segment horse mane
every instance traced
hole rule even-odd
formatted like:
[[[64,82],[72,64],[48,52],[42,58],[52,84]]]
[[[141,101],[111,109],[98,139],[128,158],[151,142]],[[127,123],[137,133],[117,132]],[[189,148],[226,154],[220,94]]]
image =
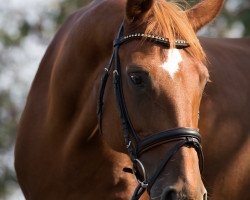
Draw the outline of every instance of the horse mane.
[[[155,33],[169,39],[172,49],[174,46],[174,41],[177,39],[182,39],[188,42],[190,46],[187,50],[191,56],[203,62],[206,62],[206,57],[194,30],[193,30],[192,26],[189,21],[184,10],[182,9],[184,1],[179,4],[175,2],[167,2],[164,0],[156,0],[152,7],[150,15],[149,14],[150,19],[145,19],[144,23],[147,23],[147,27],[145,33]]]

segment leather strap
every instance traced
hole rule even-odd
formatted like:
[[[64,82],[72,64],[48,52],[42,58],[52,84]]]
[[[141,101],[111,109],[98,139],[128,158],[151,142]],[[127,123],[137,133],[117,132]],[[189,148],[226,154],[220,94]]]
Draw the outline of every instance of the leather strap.
[[[160,173],[161,173],[166,165],[170,160],[177,152],[181,147],[186,146],[194,147],[194,146],[200,142],[193,140],[193,138],[192,137],[188,137],[185,139],[183,139],[173,146],[166,154],[164,158],[161,162],[153,176],[152,176],[148,182],[148,188],[147,188],[150,193],[151,186],[152,187]],[[197,151],[198,155],[200,154]],[[200,167],[202,167],[201,165]],[[200,156],[199,157],[200,159]],[[202,172],[202,169],[201,170]]]
[[[187,137],[191,137],[196,139],[200,142],[201,141],[200,136],[200,135],[196,129],[186,128],[177,128],[173,129],[167,130],[166,131],[155,134],[151,136],[149,136],[139,142],[138,145],[137,153],[140,154],[154,147],[164,143],[173,141],[174,140],[179,140]]]
[[[102,134],[102,123],[103,109],[104,101],[103,103],[104,95],[104,94],[108,78],[110,74],[110,72],[112,65],[114,57],[114,52],[113,52],[109,62],[107,66],[107,67],[104,68],[104,71],[101,78],[101,82],[98,94],[97,111],[98,121],[98,125],[100,133]]]
[[[170,43],[168,38],[166,38],[153,34],[135,33],[125,36],[121,37],[115,40],[114,45],[115,46],[119,46],[125,43],[129,42],[133,40],[137,40],[148,41],[152,43],[157,44],[161,46],[166,48],[170,48]],[[189,47],[189,44],[183,40],[176,40],[175,43],[175,48],[179,49],[183,49]]]

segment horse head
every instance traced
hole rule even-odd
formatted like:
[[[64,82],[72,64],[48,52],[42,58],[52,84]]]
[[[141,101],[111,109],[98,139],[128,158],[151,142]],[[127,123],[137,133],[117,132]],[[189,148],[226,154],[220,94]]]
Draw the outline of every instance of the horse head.
[[[104,138],[113,149],[129,154],[134,166],[133,172],[139,183],[133,198],[138,199],[146,189],[150,195],[151,199],[207,199],[206,189],[203,184],[200,171],[202,160],[200,141],[198,130],[199,108],[204,88],[209,79],[209,75],[206,65],[206,57],[196,36],[195,32],[214,18],[221,8],[223,1],[212,1],[204,0],[189,10],[183,11],[174,4],[160,0],[128,0],[126,6],[126,13],[117,37],[114,43],[114,51],[109,64],[104,73],[99,98],[99,119]],[[107,78],[113,68],[113,83],[108,81],[104,103],[102,100]],[[104,113],[102,109],[102,103],[106,104]]]
[[[146,188],[152,199],[207,199],[206,190],[202,181],[199,164],[202,158],[198,155],[202,149],[196,148],[200,141],[196,141],[191,146],[189,142],[183,142],[177,147],[180,141],[188,139],[189,134],[184,134],[190,130],[198,130],[199,108],[204,88],[210,76],[206,67],[206,57],[196,36],[195,32],[214,18],[220,10],[223,1],[203,1],[187,11],[183,11],[174,4],[160,0],[156,1],[150,0],[127,0],[126,15],[122,26],[114,43],[114,52],[110,62],[110,68],[113,62],[115,66],[113,71],[114,93],[110,81],[108,94],[105,99],[106,105],[102,123],[102,128],[104,136],[110,145],[115,149],[129,154],[134,166],[133,172],[139,181],[139,185],[133,199],[137,199]],[[191,135],[191,140],[198,139]],[[172,138],[165,136],[173,134]],[[184,132],[183,136],[177,132]],[[111,69],[106,68],[107,73]],[[161,140],[159,137],[166,138]],[[120,113],[119,115],[113,113]]]

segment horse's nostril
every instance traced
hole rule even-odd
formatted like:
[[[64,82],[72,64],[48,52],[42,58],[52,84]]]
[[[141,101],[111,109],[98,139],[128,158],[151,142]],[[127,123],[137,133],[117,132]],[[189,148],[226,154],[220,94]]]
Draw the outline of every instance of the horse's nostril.
[[[177,193],[176,189],[172,187],[169,187],[165,189],[162,195],[162,196],[161,200],[176,200],[177,198]]]
[[[179,194],[178,193],[176,189],[177,188],[171,187],[167,187],[163,192],[161,198],[161,200],[171,200],[184,199],[182,200],[186,199],[184,200],[189,199],[193,199],[193,198],[186,196],[187,195],[182,193],[181,195]],[[203,196],[201,194],[198,199],[208,200],[207,199],[207,193],[205,189],[205,193],[204,191]]]
[[[203,200],[207,200],[207,193],[205,192],[203,196]]]

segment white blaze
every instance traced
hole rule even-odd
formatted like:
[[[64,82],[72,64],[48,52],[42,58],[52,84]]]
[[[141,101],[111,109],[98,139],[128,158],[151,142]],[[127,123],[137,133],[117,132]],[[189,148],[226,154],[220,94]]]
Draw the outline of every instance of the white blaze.
[[[177,71],[178,73],[178,71],[180,67],[179,65],[182,61],[182,57],[178,49],[169,49],[168,53],[168,57],[166,61],[162,64],[162,68],[166,70],[173,79],[175,74]]]

